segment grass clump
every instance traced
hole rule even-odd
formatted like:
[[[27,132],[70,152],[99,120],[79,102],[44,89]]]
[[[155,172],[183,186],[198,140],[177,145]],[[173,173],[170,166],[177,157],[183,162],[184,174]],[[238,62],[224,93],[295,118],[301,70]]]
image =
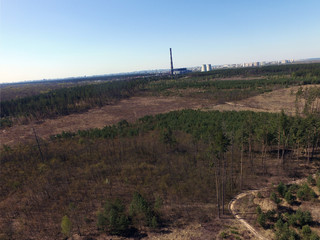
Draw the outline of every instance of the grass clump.
[[[63,217],[61,223],[61,231],[66,237],[70,237],[72,228],[72,224],[68,216],[66,215],[64,216]]]

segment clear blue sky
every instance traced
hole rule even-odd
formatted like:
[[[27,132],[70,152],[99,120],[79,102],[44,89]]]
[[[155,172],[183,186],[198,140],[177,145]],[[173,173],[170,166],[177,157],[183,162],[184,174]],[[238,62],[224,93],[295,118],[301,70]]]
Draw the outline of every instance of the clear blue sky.
[[[219,64],[305,58],[320,57],[320,0],[165,0],[0,0],[0,82],[7,82],[103,74],[153,69],[169,68],[169,48],[173,47],[174,67],[199,66],[204,63]]]

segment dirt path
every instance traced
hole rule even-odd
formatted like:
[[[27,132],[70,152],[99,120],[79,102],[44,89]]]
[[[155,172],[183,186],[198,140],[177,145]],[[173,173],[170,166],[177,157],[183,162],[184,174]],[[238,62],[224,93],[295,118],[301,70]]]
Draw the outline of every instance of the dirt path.
[[[233,199],[230,201],[229,205],[229,209],[234,217],[251,232],[256,238],[256,239],[265,240],[269,240],[263,236],[252,226],[239,215],[235,209],[235,205],[236,205],[238,200],[249,195],[259,191],[260,190],[251,190],[239,194]]]
[[[243,198],[249,195],[252,195],[260,191],[262,191],[267,189],[270,187],[266,187],[256,190],[250,190],[239,194],[234,198],[230,201],[228,206],[229,210],[235,218],[253,234],[256,238],[257,239],[264,240],[268,240],[268,238],[266,238],[262,235],[251,225],[239,215],[239,214],[236,210],[236,206],[238,201]],[[290,181],[289,183],[285,183],[288,184],[297,184],[299,185],[308,180],[306,179],[308,178],[297,179],[299,180]],[[312,174],[313,178],[317,177],[316,176],[316,174]]]

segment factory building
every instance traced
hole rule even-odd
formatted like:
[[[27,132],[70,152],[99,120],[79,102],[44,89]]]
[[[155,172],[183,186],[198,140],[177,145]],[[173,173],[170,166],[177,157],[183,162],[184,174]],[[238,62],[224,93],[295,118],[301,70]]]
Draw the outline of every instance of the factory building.
[[[176,75],[183,74],[191,72],[191,71],[186,68],[175,68],[177,69],[173,69],[173,75]]]

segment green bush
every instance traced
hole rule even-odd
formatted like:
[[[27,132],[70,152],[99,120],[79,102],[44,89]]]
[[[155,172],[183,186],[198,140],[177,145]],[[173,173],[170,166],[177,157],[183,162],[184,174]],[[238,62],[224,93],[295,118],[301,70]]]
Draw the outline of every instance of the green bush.
[[[310,212],[309,211],[305,211],[305,212],[298,209],[295,214],[290,214],[292,215],[286,214],[286,215],[288,222],[291,226],[298,226],[302,227],[302,226],[310,224],[312,221],[312,217]]]
[[[267,227],[266,222],[267,219],[265,214],[264,214],[262,211],[260,215],[259,213],[257,220],[260,225],[264,228],[266,228]]]
[[[294,201],[294,197],[291,192],[292,191],[288,190],[285,195],[284,197],[287,202],[287,203],[291,205]]]
[[[292,240],[299,239],[299,237],[294,230],[290,229],[288,223],[286,223],[282,225],[280,229],[278,227],[276,230],[276,239],[279,240]],[[279,224],[280,226],[280,223]]]
[[[302,233],[304,237],[311,235],[311,231],[312,232],[309,225],[304,225],[302,228]]]
[[[306,183],[299,187],[299,188],[297,192],[297,197],[301,200],[308,201],[316,197],[316,195],[314,191],[309,187],[307,183]]]
[[[281,201],[281,199],[279,199],[275,192],[272,192],[270,196],[270,199],[276,203],[277,204],[279,204]]]
[[[299,185],[295,184],[293,184],[289,187],[288,191],[291,191],[291,193],[296,193],[299,188]]]
[[[307,179],[307,182],[311,185],[315,185],[316,181],[315,183],[315,180],[312,175],[309,175]]]
[[[275,226],[276,230],[282,230],[284,224],[282,220],[283,219],[278,219],[274,226]]]
[[[288,189],[287,186],[283,183],[281,181],[277,187],[277,190],[281,197],[284,197],[286,192],[287,192]]]
[[[142,222],[146,225],[154,228],[158,226],[158,220],[156,215],[150,203],[149,203],[144,199],[140,193],[136,192],[135,192],[133,196],[133,199],[130,205],[129,213],[130,215],[134,220],[136,222],[139,224]]]
[[[269,220],[273,220],[272,219],[274,216],[276,212],[274,211],[276,210],[268,210],[265,214],[267,219]]]
[[[257,214],[261,214],[262,212],[261,207],[258,205],[256,209]]]
[[[309,226],[310,225],[304,225],[302,228],[302,232],[301,230],[303,238],[301,239],[306,240],[318,240],[320,239],[318,235],[316,233],[312,232]]]
[[[130,222],[126,214],[125,213],[125,207],[121,202],[121,201],[117,199],[113,202],[107,201],[105,205],[104,204],[104,208],[103,212],[99,212],[98,215],[98,229],[106,231],[110,233],[110,234],[117,235],[125,235],[129,228],[129,224]]]

